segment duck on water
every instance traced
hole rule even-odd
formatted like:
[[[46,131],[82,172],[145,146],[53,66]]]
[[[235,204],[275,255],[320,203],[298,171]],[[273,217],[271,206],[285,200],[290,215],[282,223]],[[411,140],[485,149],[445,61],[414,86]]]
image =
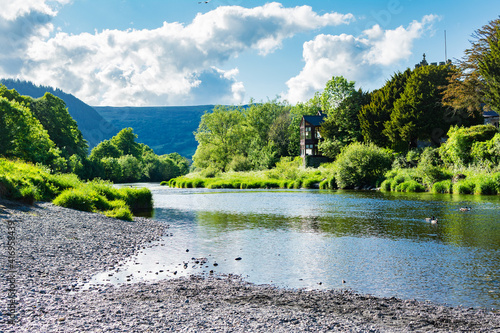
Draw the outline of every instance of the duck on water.
[[[426,221],[431,223],[432,224],[436,224],[438,223],[438,219],[436,217],[432,216],[431,218],[426,218]]]

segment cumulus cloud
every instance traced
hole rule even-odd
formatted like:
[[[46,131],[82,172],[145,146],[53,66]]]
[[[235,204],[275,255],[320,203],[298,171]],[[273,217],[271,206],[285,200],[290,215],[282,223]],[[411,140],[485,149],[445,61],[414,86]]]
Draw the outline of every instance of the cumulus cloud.
[[[2,45],[2,50],[0,53],[0,67],[7,75],[18,73],[22,67],[24,60],[21,56],[28,47],[32,41],[38,38],[44,38],[48,37],[53,28],[51,21],[57,12],[53,5],[62,4],[67,0],[52,1],[52,7],[47,4],[48,1],[40,0],[11,0],[1,2],[0,21],[0,45]]]
[[[31,38],[17,49],[26,48],[17,77],[46,85],[56,86],[72,93],[92,105],[146,105],[191,104],[209,100],[219,103],[223,101],[234,103],[243,102],[245,91],[243,83],[237,80],[237,69],[224,70],[220,69],[226,61],[249,49],[253,49],[264,55],[281,47],[284,40],[298,33],[323,27],[349,23],[355,18],[350,14],[327,13],[319,16],[309,5],[287,8],[278,3],[269,3],[263,6],[248,8],[233,6],[219,7],[205,14],[198,14],[190,24],[170,23],[165,22],[160,28],[148,30],[106,30],[92,34],[86,33],[75,35],[59,32],[49,38]],[[45,5],[27,12],[19,9],[11,10],[9,15],[18,18],[33,12],[46,15],[47,21],[41,25],[51,31],[50,19],[56,13]],[[0,63],[5,72],[7,67]]]
[[[373,88],[374,78],[383,77],[382,72],[388,67],[404,59],[408,59],[411,54],[414,40],[421,37],[439,17],[433,15],[423,16],[422,21],[414,21],[405,28],[401,26],[391,30],[383,30],[378,24],[365,31],[358,37],[344,34],[340,35],[317,35],[314,40],[303,43],[303,57],[305,65],[299,74],[287,81],[288,91],[284,96],[292,103],[303,102],[312,97],[316,91],[322,90],[328,80],[335,76],[342,76],[351,81],[356,81],[357,85],[366,89]]]

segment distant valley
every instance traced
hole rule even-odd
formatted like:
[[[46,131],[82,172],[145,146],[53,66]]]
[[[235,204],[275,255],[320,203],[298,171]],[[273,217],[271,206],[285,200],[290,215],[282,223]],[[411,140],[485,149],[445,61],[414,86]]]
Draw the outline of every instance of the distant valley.
[[[200,106],[177,106],[155,107],[94,107],[95,110],[108,122],[121,129],[127,127],[131,127],[138,136],[138,141],[149,146],[159,155],[176,152],[190,159],[196,150],[197,144],[193,132],[197,130],[199,124],[202,116],[205,112],[213,109],[215,105],[202,105]]]
[[[197,130],[201,117],[205,112],[213,109],[214,105],[190,106],[146,107],[92,107],[72,95],[51,87],[37,86],[30,82],[10,79],[1,79],[0,83],[4,84],[8,89],[14,89],[22,95],[26,95],[36,98],[41,97],[48,92],[64,100],[70,114],[75,120],[84,137],[89,143],[90,150],[105,139],[109,139],[124,128],[131,127],[138,136],[137,141],[148,145],[159,155],[176,152],[188,158],[192,157],[196,150],[197,144],[193,132]]]

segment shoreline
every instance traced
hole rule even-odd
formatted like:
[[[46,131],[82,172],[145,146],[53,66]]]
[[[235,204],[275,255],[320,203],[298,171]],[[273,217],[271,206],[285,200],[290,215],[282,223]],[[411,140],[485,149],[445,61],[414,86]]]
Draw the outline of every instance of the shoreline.
[[[0,227],[2,248],[6,248],[7,241],[8,221],[15,222],[15,293],[19,301],[16,305],[18,319],[15,325],[8,324],[7,279],[9,275],[7,251],[0,251],[1,266],[0,275],[2,294],[0,301],[0,332],[103,331],[168,331],[293,332],[310,331],[314,332],[335,331],[402,332],[408,331],[435,332],[463,331],[486,332],[500,332],[500,312],[459,307],[450,307],[426,302],[362,295],[346,290],[288,290],[266,285],[256,285],[243,281],[239,276],[187,277],[147,283],[141,282],[117,286],[103,285],[91,290],[81,291],[81,281],[87,281],[95,274],[114,267],[153,241],[158,240],[169,228],[164,223],[144,218],[135,218],[132,223],[113,219],[99,214],[77,211],[39,202],[32,206],[0,199]]]

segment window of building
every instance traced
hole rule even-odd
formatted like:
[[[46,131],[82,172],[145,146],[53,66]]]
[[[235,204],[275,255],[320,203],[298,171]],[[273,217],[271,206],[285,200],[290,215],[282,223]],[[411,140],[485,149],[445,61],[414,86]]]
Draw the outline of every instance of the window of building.
[[[311,127],[307,126],[305,128],[305,138],[308,139],[312,139],[312,136]]]

